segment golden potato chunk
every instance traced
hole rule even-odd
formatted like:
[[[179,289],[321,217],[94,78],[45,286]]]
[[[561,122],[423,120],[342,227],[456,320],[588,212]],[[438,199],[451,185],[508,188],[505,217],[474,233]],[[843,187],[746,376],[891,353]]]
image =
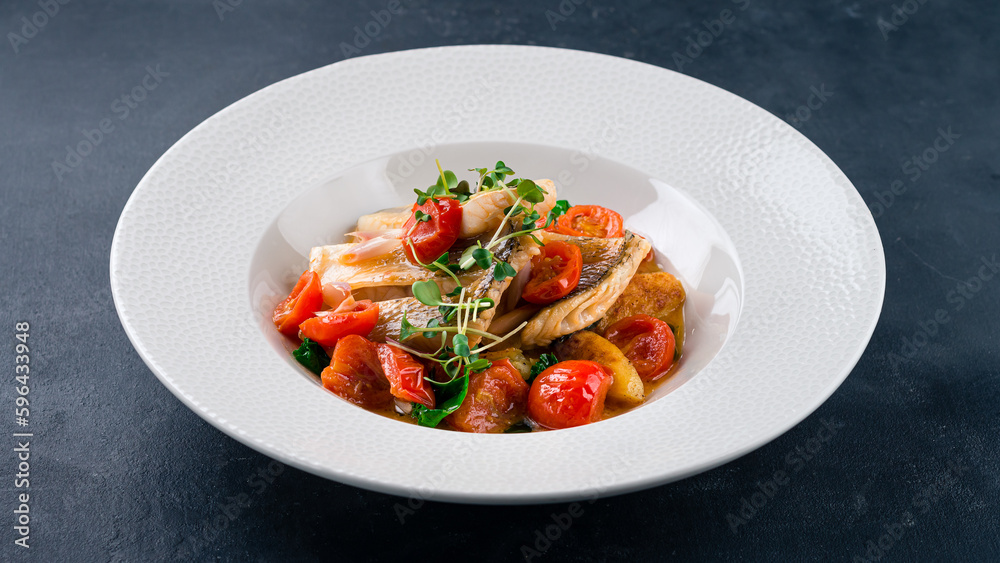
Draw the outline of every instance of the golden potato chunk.
[[[630,404],[637,404],[642,403],[644,396],[643,382],[632,365],[619,348],[601,336],[589,331],[578,331],[553,346],[559,361],[572,360],[588,360],[604,365],[612,371],[613,379],[607,398],[620,401]]]
[[[675,331],[677,353],[681,353],[684,337],[683,305],[685,300],[685,292],[679,280],[671,274],[664,272],[636,274],[622,294],[601,320],[592,329],[602,335],[610,325],[622,319],[638,314],[645,314],[667,322]]]
[[[488,360],[497,360],[508,359],[526,381],[530,376],[532,362],[526,358],[521,349],[517,348],[508,348],[503,350],[486,352],[482,357]]]

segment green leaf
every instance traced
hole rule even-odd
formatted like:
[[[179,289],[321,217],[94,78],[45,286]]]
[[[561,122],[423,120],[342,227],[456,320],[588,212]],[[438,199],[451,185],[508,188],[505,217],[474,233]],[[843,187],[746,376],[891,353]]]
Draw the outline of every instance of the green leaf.
[[[554,355],[550,353],[543,353],[539,358],[539,360],[532,365],[529,379],[527,380],[530,384],[540,373],[559,362],[558,358]]]
[[[505,165],[504,161],[498,161],[494,167],[494,171],[497,175],[500,180],[505,176],[514,174],[514,171]]]
[[[406,313],[404,310],[403,316],[401,322],[399,338],[400,341],[406,341],[411,337],[417,332],[416,327],[410,323],[406,317]]]
[[[458,409],[466,397],[468,389],[468,376],[463,376],[448,384],[438,388],[435,393],[437,402],[441,408],[429,409],[423,405],[416,402],[410,415],[415,417],[419,425],[427,427],[435,427],[446,417]]]
[[[470,194],[470,183],[465,180],[461,180],[457,185],[453,191],[458,194],[466,194],[466,195]]]
[[[412,190],[418,195],[417,204],[422,206],[430,196],[429,194],[418,189]]]
[[[479,267],[485,270],[489,268],[493,260],[493,256],[492,252],[484,248],[475,248],[472,253],[472,258]]]
[[[414,217],[417,222],[424,222],[432,220],[432,216],[423,212],[417,209],[414,213]]]
[[[567,212],[570,206],[568,200],[558,200],[549,213],[546,224],[547,227],[554,223],[557,218]]]
[[[459,260],[459,267],[466,270],[470,269],[476,262],[475,257],[474,259],[473,254],[480,246],[478,242],[477,245],[472,245],[465,249]]]
[[[482,184],[483,188],[489,189],[495,187],[496,184],[492,175],[491,174],[484,177]]]
[[[438,328],[440,325],[440,319],[436,318],[432,318],[428,323],[426,328]],[[428,339],[433,338],[437,332],[434,331],[423,331],[423,336]],[[404,317],[405,320],[405,314]]]
[[[292,353],[296,360],[302,365],[314,373],[318,375],[322,374],[323,369],[330,365],[331,359],[327,354],[323,347],[306,337],[301,346]]]
[[[453,380],[458,376],[459,372],[460,366],[458,362],[451,363],[447,363],[443,364],[444,370],[450,379]]]
[[[413,283],[411,287],[414,297],[423,304],[429,306],[436,306],[442,303],[440,289],[433,280],[425,280]]]
[[[457,187],[458,185],[458,180],[455,174],[450,170],[443,170],[443,178],[440,174],[434,187],[440,190],[440,195],[447,195],[449,191]]]
[[[537,204],[544,200],[544,194],[540,188],[531,180],[521,180],[517,185],[517,193],[526,201]]]
[[[452,339],[452,344],[455,355],[463,357],[468,357],[471,351],[469,345],[467,336],[463,334],[455,334]]]
[[[497,262],[493,272],[493,276],[496,281],[501,281],[508,277],[513,277],[517,275],[517,271],[512,266],[506,262]]]
[[[540,218],[540,214],[536,211],[532,211],[532,213],[525,216],[522,220],[522,230],[526,230],[535,229],[537,222]]]
[[[488,360],[484,358],[482,359],[478,359],[472,362],[468,365],[468,369],[473,372],[477,373],[489,368],[493,364]]]
[[[457,297],[461,295],[461,292],[463,288],[462,286],[457,286],[450,292],[449,292],[445,295],[449,297]]]

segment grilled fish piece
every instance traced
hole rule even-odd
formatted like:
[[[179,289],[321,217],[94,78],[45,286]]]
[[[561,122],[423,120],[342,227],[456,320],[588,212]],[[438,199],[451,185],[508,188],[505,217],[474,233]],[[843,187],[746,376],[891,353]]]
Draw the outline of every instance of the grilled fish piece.
[[[547,345],[557,338],[584,329],[601,318],[625,290],[651,246],[646,240],[626,230],[625,237],[614,239],[603,239],[587,237],[570,237],[546,232],[541,236],[542,240],[565,240],[579,246],[584,259],[580,283],[572,293],[542,309],[531,319],[521,333],[521,343],[524,348],[538,347]]]
[[[425,327],[430,320],[441,316],[437,308],[424,305],[411,296],[379,302],[380,317],[370,336],[372,340],[384,342],[386,338],[399,339],[400,325],[404,312],[409,322],[417,327]],[[512,281],[512,277],[499,281],[494,279],[495,263],[485,270],[477,267],[458,275],[466,292],[466,300],[489,299],[498,304],[502,296]],[[533,256],[539,253],[538,245],[528,235],[506,240],[493,252],[497,259],[508,263],[517,271],[528,264]],[[439,335],[427,340],[418,333],[406,341],[406,345],[422,351],[434,351],[441,345]],[[469,328],[486,332],[496,313],[496,307],[479,312],[469,323]],[[434,279],[442,289],[442,296],[454,288],[454,282],[444,274],[438,273],[426,279]],[[470,346],[474,346],[480,341],[481,337],[469,334]],[[454,303],[458,298],[443,298]]]
[[[344,263],[343,258],[357,244],[353,243],[339,244],[311,248],[309,269],[320,274],[322,284],[340,281],[349,283],[352,289],[371,287],[410,285],[415,282],[433,278],[436,273],[427,269],[410,263],[406,257],[402,247],[398,247],[390,253],[360,262],[348,264]]]

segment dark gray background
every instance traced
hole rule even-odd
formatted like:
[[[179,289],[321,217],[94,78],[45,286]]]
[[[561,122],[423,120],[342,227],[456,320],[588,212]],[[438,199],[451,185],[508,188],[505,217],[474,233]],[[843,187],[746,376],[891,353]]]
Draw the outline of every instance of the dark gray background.
[[[12,561],[199,560],[425,559],[514,560],[569,506],[483,507],[426,503],[400,523],[396,506],[406,500],[345,486],[275,464],[272,483],[254,475],[271,461],[213,429],[174,398],[145,367],[121,329],[109,292],[108,256],[116,221],[135,184],[161,154],[191,128],[231,103],[278,80],[344,59],[341,47],[388,2],[246,1],[220,16],[212,1],[69,2],[16,52],[9,41],[40,8],[35,0],[0,3],[0,180],[1,336],[7,373],[0,382],[0,428],[14,433],[14,321],[31,322],[31,549],[14,547],[14,446],[0,448],[0,559]],[[681,70],[742,96],[794,124],[842,168],[876,212],[888,264],[884,311],[868,349],[847,381],[815,414],[774,442],[730,464],[675,484],[582,505],[583,513],[536,560],[897,560],[995,560],[1000,558],[998,309],[1000,282],[980,262],[998,255],[1000,195],[998,80],[1000,9],[995,1],[902,0],[873,2],[750,0],[750,7]],[[567,18],[551,27],[545,11],[560,11],[558,0],[471,6],[472,2],[411,0],[360,54],[430,46],[478,43],[538,44],[601,52],[677,69],[676,58],[709,20],[743,2],[562,2]],[[51,165],[107,117],[116,127],[78,167],[58,179]],[[123,120],[111,103],[139,85],[149,64],[169,75]],[[729,517],[780,469],[790,476],[734,533]],[[814,110],[790,117],[810,100],[811,87],[833,93]],[[932,149],[940,129],[959,135],[943,152]],[[949,320],[925,334],[921,327],[941,308]],[[934,162],[914,178],[912,158],[926,153]],[[841,426],[833,437],[821,432],[823,421]]]

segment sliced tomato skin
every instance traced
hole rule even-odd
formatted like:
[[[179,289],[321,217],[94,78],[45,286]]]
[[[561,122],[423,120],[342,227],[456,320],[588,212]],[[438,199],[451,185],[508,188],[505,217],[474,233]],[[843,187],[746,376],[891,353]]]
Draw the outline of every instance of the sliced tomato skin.
[[[608,327],[605,332],[605,338],[617,346],[629,360],[644,381],[655,381],[667,373],[673,363],[676,342],[673,332],[667,323],[659,319],[643,314],[638,314],[620,320]]]
[[[459,408],[445,419],[451,427],[464,432],[487,433],[497,433],[505,431],[514,424],[522,420],[527,411],[529,387],[519,372],[507,359],[493,361],[491,367],[481,372],[470,375],[468,391],[465,399]]]
[[[425,379],[426,371],[425,366],[412,357],[409,353],[395,346],[387,344],[377,344],[378,356],[384,373],[390,384],[390,391],[392,395],[407,402],[422,404],[432,410],[435,406],[435,396],[430,383]]]
[[[319,275],[315,272],[308,270],[301,275],[289,296],[275,307],[272,315],[272,319],[279,332],[288,336],[296,337],[300,324],[315,314],[322,307],[323,301],[322,290]]]
[[[528,302],[539,305],[546,305],[564,297],[572,292],[579,284],[582,268],[582,254],[579,247],[570,243],[562,241],[550,241],[543,246],[540,253],[532,258],[530,277],[522,292],[522,297]]]
[[[329,348],[334,347],[340,339],[348,335],[368,336],[377,323],[379,316],[379,305],[369,300],[360,300],[355,304],[355,308],[349,312],[334,313],[316,316],[301,323],[298,328],[303,337],[309,338],[323,346]]]
[[[537,424],[550,429],[558,429],[578,426],[595,422],[601,419],[608,390],[612,382],[611,372],[604,366],[595,362],[579,360],[570,360],[555,364],[544,371],[536,378],[530,389],[528,399],[528,414]]]
[[[623,223],[621,215],[610,209],[595,205],[577,205],[569,208],[566,213],[560,216],[548,230],[566,235],[605,238],[619,238],[624,236]]]
[[[389,407],[393,400],[389,383],[384,374],[377,352],[376,344],[359,335],[347,335],[337,342],[330,366],[324,369],[321,375],[323,386],[340,397],[365,408],[376,409]]]
[[[403,250],[408,260],[414,264],[422,263],[427,264],[437,259],[457,241],[461,228],[463,210],[458,200],[450,198],[428,198],[423,205],[414,204],[411,215],[403,227]],[[431,220],[418,222],[415,214],[418,210],[430,216]]]

